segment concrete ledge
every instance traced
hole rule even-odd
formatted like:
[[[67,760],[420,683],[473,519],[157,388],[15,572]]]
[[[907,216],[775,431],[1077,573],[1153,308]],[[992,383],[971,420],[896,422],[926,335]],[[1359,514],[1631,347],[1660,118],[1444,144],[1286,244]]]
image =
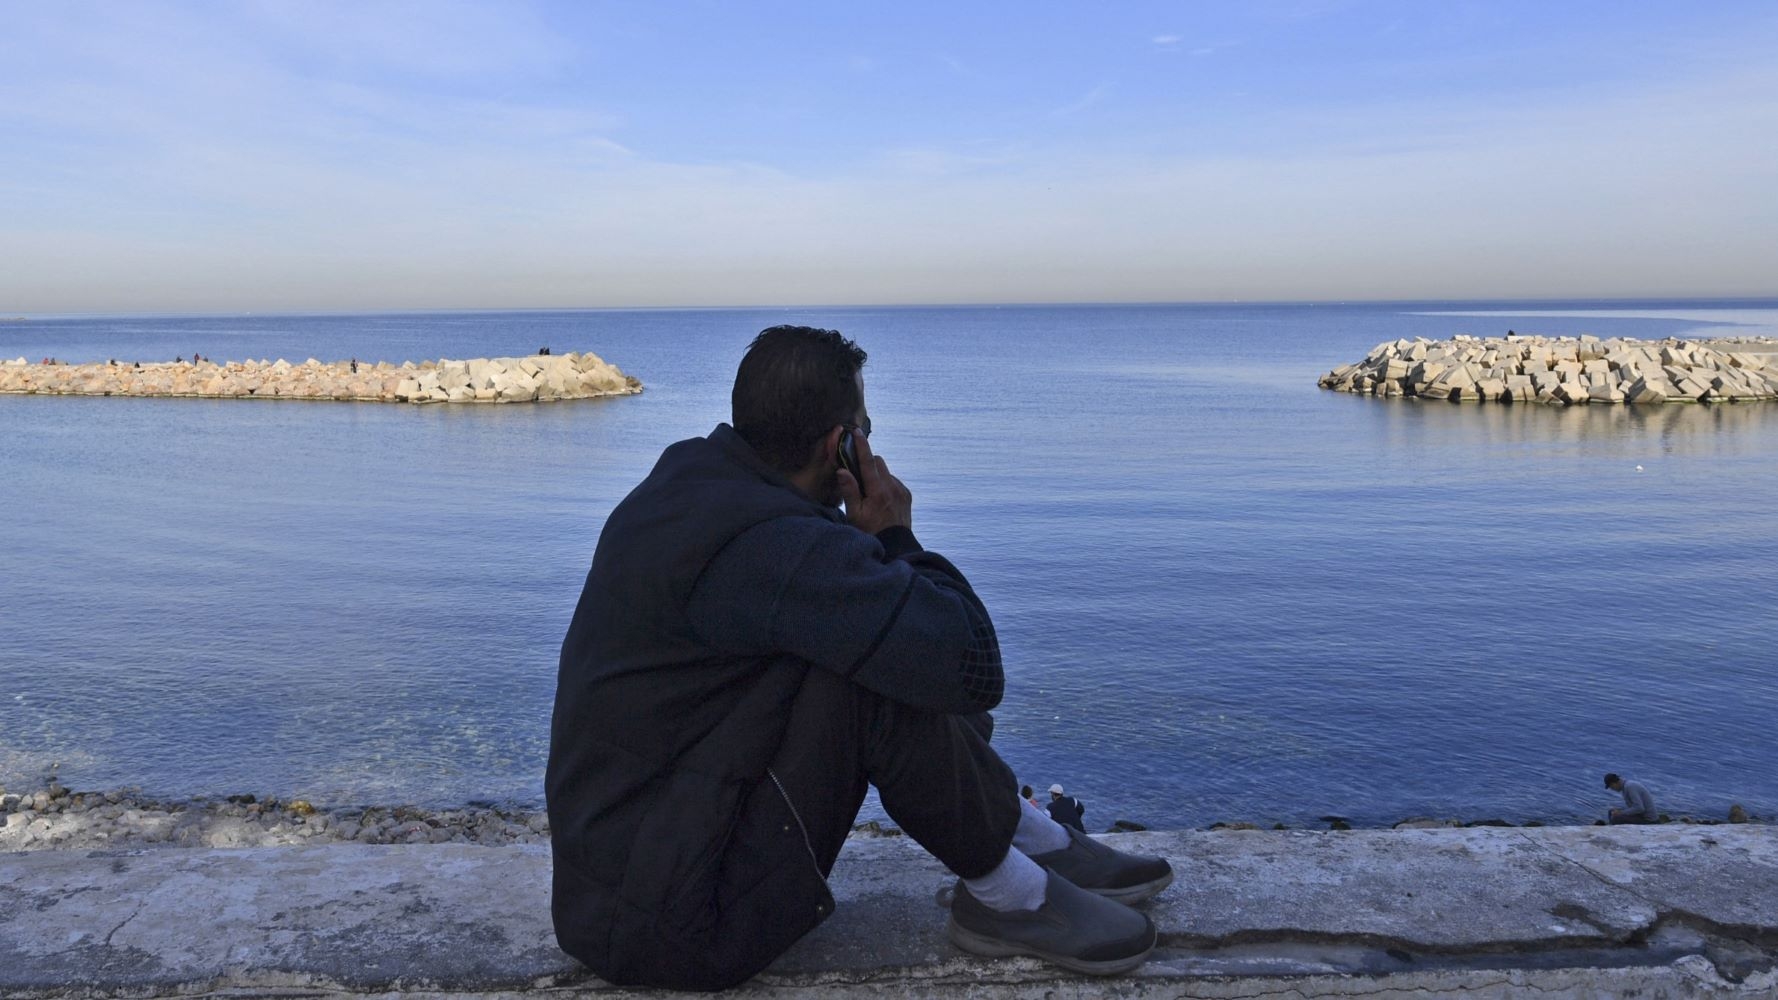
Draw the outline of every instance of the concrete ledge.
[[[1773,996],[1778,989],[1778,838],[1770,827],[1666,827],[1323,832],[1196,832],[1123,834],[1107,838],[1123,847],[1167,854],[1180,879],[1150,910],[1163,932],[1162,947],[1137,975],[1108,980],[1073,977],[1032,960],[978,961],[950,947],[935,894],[950,877],[914,844],[896,838],[849,843],[834,874],[838,913],[738,994],[756,996],[881,995],[1199,997],[1409,995],[1509,996],[1534,990],[1558,996]],[[556,949],[548,915],[548,851],[544,846],[334,845],[281,848],[59,851],[0,855],[0,998],[407,994],[489,996],[561,992],[648,996],[602,984]]]

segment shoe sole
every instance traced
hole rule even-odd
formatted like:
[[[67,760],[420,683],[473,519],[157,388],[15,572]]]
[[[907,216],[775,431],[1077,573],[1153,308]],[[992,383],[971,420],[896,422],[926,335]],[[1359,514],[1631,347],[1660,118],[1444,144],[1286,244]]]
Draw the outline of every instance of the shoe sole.
[[[1170,870],[1166,875],[1148,882],[1126,887],[1110,888],[1092,888],[1081,886],[1085,891],[1128,905],[1134,905],[1152,898],[1157,895],[1171,884],[1175,874]]]
[[[984,957],[1010,957],[1021,956],[1034,957],[1072,971],[1099,976],[1117,975],[1139,968],[1147,959],[1158,939],[1158,932],[1151,932],[1150,942],[1139,954],[1123,959],[1092,961],[1047,952],[1032,946],[985,936],[962,927],[953,918],[949,919],[947,932],[952,943],[962,950]]]

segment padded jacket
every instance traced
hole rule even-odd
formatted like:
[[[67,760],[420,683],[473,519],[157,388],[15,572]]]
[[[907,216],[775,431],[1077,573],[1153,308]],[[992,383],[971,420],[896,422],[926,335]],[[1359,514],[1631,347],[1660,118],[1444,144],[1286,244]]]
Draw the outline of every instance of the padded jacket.
[[[997,705],[1004,679],[991,621],[964,577],[943,557],[922,551],[910,530],[895,527],[875,537],[850,526],[838,510],[810,499],[761,459],[726,423],[708,436],[675,443],[607,519],[561,652],[546,787],[554,863],[552,913],[560,946],[609,982],[712,990],[745,981],[829,915],[834,904],[795,809],[769,771],[784,737],[787,710],[809,669],[830,670],[891,699],[934,711],[972,715]]]

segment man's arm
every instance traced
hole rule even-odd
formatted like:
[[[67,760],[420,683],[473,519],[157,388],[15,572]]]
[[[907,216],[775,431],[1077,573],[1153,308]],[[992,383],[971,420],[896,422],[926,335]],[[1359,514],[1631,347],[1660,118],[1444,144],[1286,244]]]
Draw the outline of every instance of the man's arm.
[[[1655,818],[1652,797],[1645,787],[1638,783],[1632,782],[1626,784],[1623,791],[1626,807],[1619,816],[1640,816],[1651,819]]]
[[[816,517],[788,517],[762,523],[741,534],[716,556],[694,587],[688,609],[701,639],[721,651],[748,656],[791,654],[836,672],[879,694],[918,707],[960,715],[986,711],[999,703],[1005,684],[996,636],[984,606],[961,573],[943,556],[923,551],[907,526],[889,526],[874,536]]]

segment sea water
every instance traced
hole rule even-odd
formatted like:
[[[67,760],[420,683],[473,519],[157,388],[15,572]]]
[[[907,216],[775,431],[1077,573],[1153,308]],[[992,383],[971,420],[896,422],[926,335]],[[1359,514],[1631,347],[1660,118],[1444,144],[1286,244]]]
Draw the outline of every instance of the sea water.
[[[394,361],[592,350],[644,382],[640,397],[533,405],[437,406],[0,395],[0,785],[33,786],[54,766],[64,784],[180,797],[248,791],[332,803],[540,802],[557,652],[605,515],[648,470],[662,448],[725,420],[732,373],[751,335],[780,321],[837,327],[864,345],[874,446],[914,491],[917,535],[965,571],[996,619],[1009,678],[994,740],[1025,783],[1062,783],[1085,800],[1094,825],[1120,817],[1166,827],[1239,819],[1300,824],[1331,813],[1370,823],[1419,814],[1544,820],[1593,817],[1613,802],[1598,776],[1612,769],[1643,779],[1666,812],[1720,815],[1737,800],[1758,814],[1778,811],[1778,404],[1643,407],[1466,406],[1319,391],[1316,376],[1396,337],[1529,333],[1648,337],[1778,333],[1778,302],[1127,306],[536,312],[340,316],[65,318],[0,323],[0,356],[128,363],[187,357]]]

